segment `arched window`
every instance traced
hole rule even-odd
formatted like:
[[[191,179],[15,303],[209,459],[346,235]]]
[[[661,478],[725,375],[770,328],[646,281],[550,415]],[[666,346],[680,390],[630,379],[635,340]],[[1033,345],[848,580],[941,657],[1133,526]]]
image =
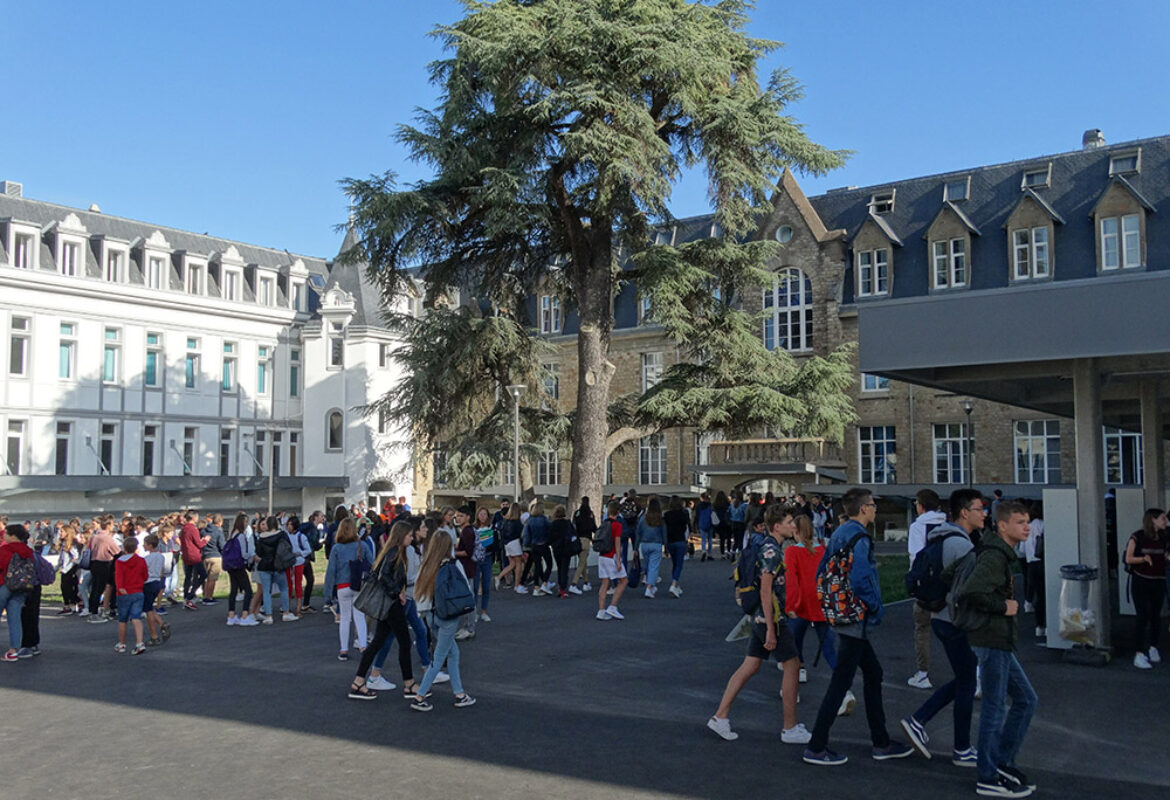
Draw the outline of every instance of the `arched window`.
[[[763,325],[763,337],[766,348],[770,350],[779,348],[794,352],[811,350],[813,345],[812,293],[810,280],[800,269],[789,267],[778,271],[771,289],[765,289],[763,293],[763,307],[766,314]]]
[[[326,438],[326,450],[341,450],[343,446],[344,416],[340,410],[334,409],[327,413]]]

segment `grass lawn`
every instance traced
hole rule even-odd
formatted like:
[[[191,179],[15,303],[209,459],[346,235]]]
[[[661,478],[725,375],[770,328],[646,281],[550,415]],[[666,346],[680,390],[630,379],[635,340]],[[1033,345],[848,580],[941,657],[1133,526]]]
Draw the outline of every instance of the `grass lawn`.
[[[904,554],[896,555],[882,555],[877,557],[879,578],[882,592],[883,603],[888,603],[908,598],[905,586],[904,578],[909,568],[909,556]]]

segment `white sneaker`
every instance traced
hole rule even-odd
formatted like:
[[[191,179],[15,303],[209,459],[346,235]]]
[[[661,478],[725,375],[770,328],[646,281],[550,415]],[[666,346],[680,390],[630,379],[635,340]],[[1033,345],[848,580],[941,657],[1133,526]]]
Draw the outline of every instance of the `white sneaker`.
[[[808,677],[806,668],[800,667],[798,675],[798,683],[808,683]]]
[[[369,679],[366,684],[370,689],[388,691],[396,689],[396,684],[393,683],[384,678],[384,677],[380,675]]]
[[[582,595],[583,593],[582,589],[575,585],[571,585],[568,589],[568,592],[575,595]]]
[[[286,612],[281,617],[283,622],[294,622],[300,619],[294,614]]]
[[[450,681],[450,675],[444,671],[440,670],[437,674],[433,684],[447,683]]]
[[[1029,601],[1025,601],[1024,606],[1024,613],[1034,613],[1034,608],[1033,604]]]
[[[543,587],[537,586],[532,590],[532,596],[536,597],[545,596],[549,594]]]
[[[613,595],[615,593],[615,589],[612,585],[606,592],[607,596],[609,595]]]
[[[920,670],[907,680],[907,684],[914,688],[928,690],[934,688],[926,672]]]
[[[807,744],[811,739],[811,734],[802,723],[798,723],[794,728],[782,730],[781,737],[782,743],[789,744]]]
[[[491,618],[486,611],[480,613],[479,618],[480,621],[489,623],[492,621]]]
[[[528,594],[529,590],[525,586],[521,585],[517,585],[514,590],[518,594]]]
[[[557,592],[559,588],[558,584],[554,581],[549,581],[545,584],[544,588],[547,593],[552,594]]]
[[[655,595],[653,590],[651,587],[647,587],[644,593],[644,597],[649,599],[653,599]]]
[[[457,641],[464,641],[473,637],[474,633],[468,629],[463,629],[456,632],[454,639]]]
[[[498,576],[493,578],[493,587],[497,592],[500,588],[500,581]]]
[[[239,624],[238,618],[234,617],[228,617],[226,621],[226,626],[235,626]]]
[[[1046,637],[1046,627],[1037,626],[1035,629],[1035,636],[1039,638]]]
[[[851,690],[848,689],[837,712],[837,716],[847,716],[851,714],[855,708],[856,704],[856,698]]]
[[[669,589],[670,594],[679,599],[683,593],[682,589],[677,584],[673,584]]]
[[[707,727],[725,740],[730,741],[735,741],[739,735],[731,730],[729,719],[720,719],[712,716],[707,723]]]
[[[1152,669],[1152,665],[1146,654],[1141,652],[1137,652],[1134,657],[1133,664],[1136,668],[1143,669]]]
[[[624,619],[624,616],[615,605],[610,605],[606,610],[607,615],[614,619],[620,620]]]
[[[589,592],[592,590],[591,583],[586,582],[581,588],[582,593]]]
[[[245,618],[240,619],[237,623],[238,626],[245,626],[249,627],[259,625],[260,623],[254,616],[250,616]]]
[[[1148,659],[1151,664],[1155,664],[1160,663],[1162,659],[1158,650],[1156,647],[1151,646],[1148,651]]]
[[[596,615],[596,619],[604,621],[611,619],[611,617],[607,614],[606,610],[603,609],[598,611]]]
[[[273,618],[270,616],[263,616],[260,620],[262,624],[269,625],[273,624]]]

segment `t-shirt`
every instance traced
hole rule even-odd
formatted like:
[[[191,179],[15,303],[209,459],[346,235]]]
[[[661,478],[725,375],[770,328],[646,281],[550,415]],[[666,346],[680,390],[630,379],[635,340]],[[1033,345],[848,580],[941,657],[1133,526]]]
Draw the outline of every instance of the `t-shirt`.
[[[147,551],[141,556],[147,564],[148,581],[161,581],[163,574],[165,562],[163,554],[156,551]]]
[[[773,538],[769,536],[760,547],[757,561],[759,574],[769,573],[773,576],[772,587],[774,602],[773,610],[782,614],[785,608],[785,594],[786,588],[784,563],[781,545]],[[779,619],[778,615],[773,619]]]
[[[1166,577],[1166,560],[1164,539],[1160,536],[1148,537],[1143,530],[1139,530],[1132,534],[1131,538],[1136,541],[1133,553],[1135,557],[1150,556],[1153,564],[1140,563],[1129,565],[1134,575],[1146,578],[1161,580]]]
[[[601,557],[614,558],[621,539],[622,525],[619,520],[607,518],[601,522],[602,529],[609,524],[613,543],[610,550],[598,553]]]
[[[667,531],[667,543],[672,544],[686,541],[690,520],[690,516],[685,509],[673,509],[667,511],[663,516]]]

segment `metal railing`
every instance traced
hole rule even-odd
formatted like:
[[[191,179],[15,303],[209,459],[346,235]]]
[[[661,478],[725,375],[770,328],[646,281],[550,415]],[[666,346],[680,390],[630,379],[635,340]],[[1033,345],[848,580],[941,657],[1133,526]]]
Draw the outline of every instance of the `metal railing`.
[[[840,445],[818,438],[753,439],[711,442],[709,446],[710,464],[732,464],[790,463],[794,462],[815,463],[821,465],[845,465]]]

